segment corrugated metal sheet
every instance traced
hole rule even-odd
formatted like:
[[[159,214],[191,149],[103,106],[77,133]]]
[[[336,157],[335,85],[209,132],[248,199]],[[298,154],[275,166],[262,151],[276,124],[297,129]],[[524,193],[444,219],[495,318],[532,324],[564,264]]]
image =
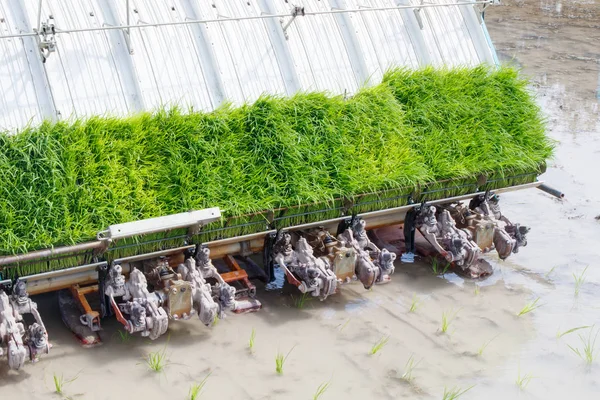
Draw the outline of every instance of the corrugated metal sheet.
[[[46,119],[84,118],[94,115],[120,115],[176,105],[210,111],[226,100],[236,104],[255,101],[262,93],[285,94],[314,90],[353,94],[360,86],[378,83],[386,70],[395,66],[417,67],[428,64],[454,66],[496,62],[495,52],[473,5],[456,5],[450,0],[433,0],[451,7],[432,7],[298,16],[284,33],[282,25],[290,20],[290,16],[240,20],[236,18],[256,17],[291,13],[292,1],[285,0],[129,0],[130,25],[158,24],[194,20],[215,20],[197,24],[153,26],[130,30],[129,35],[125,29],[60,33],[56,34],[57,50],[45,62],[37,49],[37,37],[0,38],[0,129],[13,131]],[[41,21],[52,21],[58,30],[84,29],[127,25],[126,0],[42,0]],[[0,0],[0,35],[31,33],[37,27],[39,2],[31,0]],[[292,5],[304,7],[306,13],[419,5],[421,0],[295,0]]]

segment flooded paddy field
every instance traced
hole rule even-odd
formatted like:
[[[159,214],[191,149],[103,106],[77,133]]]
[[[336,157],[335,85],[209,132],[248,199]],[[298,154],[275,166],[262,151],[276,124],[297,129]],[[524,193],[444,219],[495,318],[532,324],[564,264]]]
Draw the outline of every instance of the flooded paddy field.
[[[452,273],[436,276],[427,264],[398,265],[390,283],[365,291],[360,284],[349,285],[326,301],[310,300],[300,305],[297,291],[258,292],[264,308],[258,313],[230,316],[209,329],[196,320],[170,324],[170,335],[154,342],[138,337],[122,340],[115,320],[104,321],[104,346],[82,350],[62,323],[53,294],[35,299],[40,305],[54,348],[42,361],[19,372],[0,371],[1,399],[55,399],[53,377],[65,377],[64,397],[76,399],[185,399],[191,386],[207,377],[200,399],[312,399],[321,384],[330,383],[319,399],[442,399],[445,390],[471,388],[460,399],[596,399],[600,390],[600,356],[589,366],[573,350],[583,351],[586,339],[600,331],[600,83],[600,1],[506,1],[487,10],[484,18],[502,61],[516,63],[532,81],[539,103],[547,117],[549,134],[557,143],[556,156],[541,179],[567,194],[563,201],[534,189],[501,195],[502,211],[512,220],[531,227],[527,246],[504,262],[490,256],[495,274],[482,282],[465,281]],[[150,352],[164,352],[167,361],[163,373],[149,372],[144,359]],[[275,373],[276,353],[288,354],[281,376]],[[535,300],[538,308],[521,316],[516,315]],[[255,334],[253,350],[247,349],[252,330]],[[370,354],[374,344],[386,342],[375,354]],[[446,332],[441,332],[444,315],[449,324]],[[600,335],[595,347],[600,351]]]

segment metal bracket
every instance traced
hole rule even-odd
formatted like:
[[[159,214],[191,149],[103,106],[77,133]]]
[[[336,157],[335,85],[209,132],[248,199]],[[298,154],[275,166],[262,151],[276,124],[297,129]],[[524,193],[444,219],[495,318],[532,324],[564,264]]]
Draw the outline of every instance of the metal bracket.
[[[240,255],[243,256],[248,256],[252,254],[252,251],[250,247],[250,242],[248,241],[244,241],[240,242]]]
[[[39,31],[37,32],[38,36],[38,44],[41,54],[43,64],[49,58],[50,54],[56,51],[56,41],[55,34],[56,32],[52,17],[45,22],[41,23]]]
[[[485,3],[480,9],[477,4],[476,6],[475,4],[475,11],[479,21],[479,24],[482,24],[484,21],[485,12],[488,7],[491,4],[489,3]],[[493,2],[493,4],[499,4],[499,0],[497,3],[495,0]]]
[[[285,23],[283,17],[280,21],[283,31],[286,40],[290,40],[288,35],[287,30],[289,27],[293,22],[297,16],[305,16],[305,11],[304,7],[294,6],[291,12],[291,18],[286,22]]]

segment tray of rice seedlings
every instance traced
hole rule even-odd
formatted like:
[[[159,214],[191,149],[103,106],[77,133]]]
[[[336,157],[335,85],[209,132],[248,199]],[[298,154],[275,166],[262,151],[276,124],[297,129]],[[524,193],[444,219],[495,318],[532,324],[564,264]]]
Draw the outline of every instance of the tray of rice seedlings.
[[[546,168],[545,163],[541,163],[537,169],[527,169],[511,168],[499,171],[489,172],[487,176],[485,185],[481,186],[480,190],[491,190],[498,189],[503,187],[519,185],[534,182],[536,181],[538,176],[545,172]]]
[[[406,121],[414,128],[413,147],[424,157],[431,174],[438,179],[453,179],[478,175],[482,173],[518,169],[522,172],[538,172],[540,163],[552,155],[552,145],[544,132],[544,123],[540,110],[527,89],[527,81],[519,77],[516,70],[510,68],[490,69],[482,66],[477,68],[437,69],[429,68],[413,71],[399,69],[388,72],[382,81],[388,84],[397,99],[404,107]]]
[[[419,185],[414,186],[402,187],[395,189],[388,189],[380,191],[360,194],[352,197],[350,200],[350,206],[347,213],[349,215],[362,213],[403,206],[409,204],[419,198]]]
[[[220,207],[223,220],[209,224],[196,234],[172,231],[116,241],[109,246],[111,259],[190,243],[204,242],[408,204],[410,198],[414,201],[431,200],[532,181],[543,171],[539,167],[552,153],[552,145],[545,135],[540,111],[517,72],[511,68],[489,69],[481,67],[467,69],[392,70],[385,75],[382,84],[363,89],[350,98],[322,93],[299,93],[289,98],[264,95],[254,103],[236,107],[226,105],[207,113],[170,109],[123,118],[99,117],[71,122],[44,123],[12,135],[0,133],[0,187],[3,193],[0,205],[0,256],[94,240],[96,233],[110,225],[210,207]],[[29,265],[26,272],[40,272],[81,261],[64,259]]]

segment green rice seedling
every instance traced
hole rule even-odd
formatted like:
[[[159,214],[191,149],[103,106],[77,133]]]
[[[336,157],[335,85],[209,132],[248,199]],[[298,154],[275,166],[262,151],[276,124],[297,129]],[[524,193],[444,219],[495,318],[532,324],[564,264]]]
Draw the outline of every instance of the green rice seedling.
[[[295,300],[295,304],[296,308],[300,309],[304,309],[304,308],[309,300],[310,302],[311,298],[310,295],[307,293],[301,293],[303,294],[296,299]]]
[[[415,363],[414,355],[411,355],[407,361],[405,365],[404,373],[401,377],[401,379],[407,382],[412,382],[413,378],[413,371],[418,365],[422,360],[422,359]]]
[[[252,328],[252,329],[248,344],[249,351],[252,353],[254,351],[254,347],[255,341],[256,332],[254,328]]]
[[[492,341],[496,339],[499,335],[496,335],[496,336],[484,343],[478,348],[477,354],[481,357],[486,348],[490,345]]]
[[[439,261],[438,261],[437,257],[433,257],[431,263],[432,270],[434,275],[439,275],[440,273]]]
[[[455,311],[457,312],[452,313],[452,311],[448,311],[448,312],[444,311],[442,315],[442,320],[440,329],[442,333],[447,333],[448,330],[452,322],[460,310]]]
[[[209,373],[202,381],[198,383],[194,383],[190,388],[188,395],[188,399],[191,400],[197,400],[201,395],[201,393],[211,373]]]
[[[216,313],[213,319],[212,325],[213,327],[218,325],[218,324],[220,320],[217,314]]]
[[[371,348],[369,352],[370,355],[374,355],[378,352],[388,343],[389,339],[389,335],[383,337],[376,342]]]
[[[128,332],[126,331],[118,330],[117,333],[121,343],[127,343],[132,339],[132,335]]]
[[[539,297],[534,300],[534,301],[527,304],[517,313],[517,316],[521,316],[531,312],[540,307],[541,305],[542,304],[537,304],[540,299],[539,298]]]
[[[319,385],[314,395],[313,396],[313,400],[317,400],[326,392],[330,385],[330,381],[326,382],[324,382]]]
[[[480,292],[480,286],[476,284],[475,287],[474,292],[475,296],[479,296]]]
[[[561,338],[566,335],[582,329],[586,329],[591,327],[593,326],[579,326],[581,327],[576,327],[563,332],[562,332],[559,330],[556,335],[557,339],[560,338]]]
[[[443,398],[443,400],[454,400],[459,398],[474,387],[476,385],[473,385],[463,390],[462,388],[458,387],[454,387],[450,389],[449,390],[446,386],[444,389]]]
[[[594,362],[597,357],[600,350],[596,345],[597,338],[600,333],[600,328],[594,335],[594,328],[592,327],[588,336],[586,337],[580,334],[578,335],[582,345],[581,348],[568,345],[569,348],[583,360],[584,360],[586,364],[590,365]]]
[[[416,311],[419,306],[421,300],[417,297],[416,292],[413,296],[409,310],[409,312],[416,312]]]
[[[283,367],[285,363],[285,362],[295,347],[295,346],[290,349],[290,351],[284,356],[282,353],[278,352],[275,359],[276,365],[276,370],[277,374],[282,375],[283,373]]]
[[[575,296],[577,297],[579,294],[581,286],[585,283],[585,275],[588,268],[588,266],[586,266],[584,270],[579,274],[578,275],[574,273],[573,274],[574,279],[575,283]]]
[[[553,266],[548,272],[546,272],[545,277],[547,280],[550,276],[554,271],[557,267],[558,266]]]
[[[164,348],[162,350],[148,353],[144,360],[144,363],[150,371],[157,372],[155,373],[163,372],[166,367],[169,363],[166,352],[169,339],[168,338]]]
[[[349,318],[343,323],[345,324],[342,324],[338,325],[339,329],[340,333],[341,332],[347,327],[350,322],[350,318]]]
[[[516,383],[520,390],[524,390],[527,387],[531,380],[536,378],[529,373],[522,375],[519,367],[518,375],[516,381]]]
[[[63,375],[59,375],[55,374],[53,374],[53,381],[54,385],[55,393],[60,395],[64,395],[64,390],[66,386],[75,381],[78,377],[78,375],[70,379],[65,379]]]

